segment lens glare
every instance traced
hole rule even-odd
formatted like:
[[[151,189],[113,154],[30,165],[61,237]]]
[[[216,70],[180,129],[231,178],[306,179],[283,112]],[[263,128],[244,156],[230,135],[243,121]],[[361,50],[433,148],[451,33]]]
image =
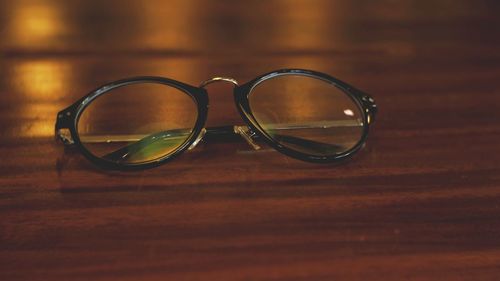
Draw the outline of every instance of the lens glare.
[[[122,164],[135,164],[151,162],[164,157],[174,152],[189,138],[196,123],[198,112],[195,100],[188,94],[176,88],[158,83],[137,83],[116,88],[96,98],[83,111],[79,119],[77,128],[80,140],[85,148],[94,155],[109,161]]]
[[[285,74],[263,81],[253,88],[249,96],[249,104],[254,117],[262,129],[273,139],[289,149],[310,155],[319,156],[331,156],[344,153],[353,148],[361,139],[364,131],[363,116],[360,106],[348,95],[331,83],[319,78],[297,74]]]

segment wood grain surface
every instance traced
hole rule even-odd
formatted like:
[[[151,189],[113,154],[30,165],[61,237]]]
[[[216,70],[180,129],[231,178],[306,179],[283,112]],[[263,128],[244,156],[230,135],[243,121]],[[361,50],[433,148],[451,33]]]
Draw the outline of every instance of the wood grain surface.
[[[210,1],[62,1],[0,1],[0,280],[500,280],[500,45],[498,1],[409,1],[330,1],[326,0]],[[268,149],[252,152],[245,142],[206,142],[172,162],[150,170],[131,172],[107,172],[94,166],[77,153],[54,141],[55,113],[104,82],[135,75],[160,75],[195,85],[216,75],[232,76],[243,83],[260,74],[284,67],[306,68],[329,73],[374,95],[380,110],[366,147],[353,159],[338,165],[318,165],[299,162]],[[243,124],[235,109],[229,84],[213,84],[208,87],[210,98],[209,126]]]

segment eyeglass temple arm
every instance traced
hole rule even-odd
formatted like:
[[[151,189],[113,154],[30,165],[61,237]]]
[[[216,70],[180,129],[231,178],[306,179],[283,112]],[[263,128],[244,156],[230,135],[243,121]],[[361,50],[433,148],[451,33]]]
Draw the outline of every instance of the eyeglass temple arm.
[[[222,127],[207,128],[206,139],[211,140],[216,140],[220,139],[227,140],[238,140],[242,137],[256,150],[260,149],[260,146],[255,143],[254,140],[259,140],[260,136],[252,131],[246,126],[226,126]],[[325,147],[338,149],[342,147],[337,145],[324,143],[320,142],[287,135],[278,134],[274,133],[273,137],[281,141],[297,145],[306,146],[313,148],[324,149]],[[279,130],[277,127],[275,130]]]
[[[71,124],[73,121],[72,106],[69,107],[57,113],[55,127],[55,136],[56,140],[60,140],[61,141],[66,145],[73,145],[74,141],[70,130]]]
[[[373,97],[370,95],[358,89],[354,88],[351,89],[354,90],[355,95],[357,95],[361,101],[362,104],[365,111],[368,116],[368,124],[371,124],[370,125],[375,121],[377,113],[378,110],[377,105]]]
[[[127,158],[141,151],[142,149],[159,141],[169,141],[174,138],[185,137],[188,131],[180,129],[182,130],[174,130],[164,131],[147,136],[135,142],[125,146],[103,156],[104,159],[115,162],[118,162]],[[204,134],[204,140],[216,140],[235,141],[241,139],[239,135],[244,137],[255,150],[261,148],[253,142],[253,139],[258,139],[258,135],[248,131],[247,132],[237,131],[238,128],[247,128],[243,126],[223,126],[219,127],[209,127]],[[314,141],[291,136],[287,135],[273,134],[275,138],[283,142],[298,145],[310,147],[312,149],[322,150],[327,149],[337,150],[342,148],[341,146]],[[193,144],[190,149],[194,147]]]

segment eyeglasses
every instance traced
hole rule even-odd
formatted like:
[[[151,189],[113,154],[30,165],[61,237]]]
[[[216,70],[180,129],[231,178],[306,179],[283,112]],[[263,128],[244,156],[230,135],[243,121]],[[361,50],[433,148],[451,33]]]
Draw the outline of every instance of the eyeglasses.
[[[255,149],[259,149],[259,140],[282,153],[300,160],[319,163],[335,162],[351,156],[363,146],[377,111],[373,98],[348,84],[326,74],[309,70],[295,69],[284,69],[262,75],[242,85],[232,78],[216,77],[203,82],[198,88],[171,79],[159,77],[139,77],[120,80],[103,86],[91,92],[67,108],[58,113],[55,128],[57,137],[66,144],[77,147],[89,160],[103,167],[119,169],[153,167],[172,159],[187,150],[193,149],[204,137],[221,138],[240,135]],[[234,87],[234,97],[237,108],[246,126],[228,126],[209,128],[204,127],[207,116],[209,99],[205,86],[218,81],[232,83]]]

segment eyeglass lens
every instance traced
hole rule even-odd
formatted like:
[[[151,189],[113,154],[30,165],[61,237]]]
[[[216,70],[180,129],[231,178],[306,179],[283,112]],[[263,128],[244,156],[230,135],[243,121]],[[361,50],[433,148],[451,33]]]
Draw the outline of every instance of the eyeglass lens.
[[[363,116],[361,107],[349,96],[330,82],[317,78],[304,75],[292,74],[287,74],[268,79],[256,85],[249,94],[249,105],[255,119],[259,125],[273,140],[290,149],[310,155],[321,156],[328,156],[343,153],[351,149],[361,140],[363,133]]]
[[[96,98],[84,109],[78,121],[77,128],[80,140],[85,148],[94,155],[112,162],[127,164],[135,164],[153,161],[164,157],[172,153],[182,145],[190,136],[195,126],[198,114],[196,101],[188,94],[174,87],[158,83],[137,83],[116,88]]]

